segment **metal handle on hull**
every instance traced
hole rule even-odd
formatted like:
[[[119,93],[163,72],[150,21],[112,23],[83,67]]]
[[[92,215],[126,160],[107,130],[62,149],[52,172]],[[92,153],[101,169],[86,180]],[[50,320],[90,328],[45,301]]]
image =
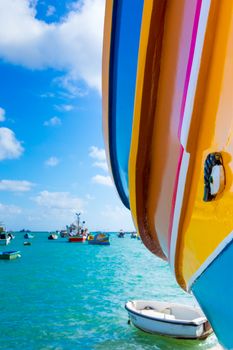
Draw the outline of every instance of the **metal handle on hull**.
[[[217,152],[213,152],[215,153],[210,153],[207,157],[205,161],[204,170],[204,195],[203,200],[206,202],[212,201],[216,198],[217,194],[221,193],[224,189],[225,185],[225,174],[223,165],[223,161],[221,153]]]

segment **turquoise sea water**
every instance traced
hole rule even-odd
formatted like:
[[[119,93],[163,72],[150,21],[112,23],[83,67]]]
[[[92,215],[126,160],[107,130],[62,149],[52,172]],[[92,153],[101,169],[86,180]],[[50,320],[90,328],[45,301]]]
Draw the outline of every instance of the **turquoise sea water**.
[[[178,301],[193,304],[193,299],[178,288],[166,263],[158,259],[148,252],[141,242],[126,236],[123,240],[111,234],[111,246],[91,246],[86,243],[68,243],[64,237],[52,242],[47,239],[49,233],[36,233],[31,246],[23,246],[24,239],[22,233],[16,233],[16,237],[9,246],[0,248],[6,250],[20,249],[22,255],[20,259],[9,261],[0,260],[1,279],[0,290],[0,349],[8,350],[38,350],[64,350],[83,349],[108,350],[143,350],[156,349],[168,350],[193,349],[208,350],[213,349],[217,342],[215,336],[211,336],[205,341],[183,341],[147,334],[127,324],[128,317],[124,307],[125,302],[131,299],[155,299]]]

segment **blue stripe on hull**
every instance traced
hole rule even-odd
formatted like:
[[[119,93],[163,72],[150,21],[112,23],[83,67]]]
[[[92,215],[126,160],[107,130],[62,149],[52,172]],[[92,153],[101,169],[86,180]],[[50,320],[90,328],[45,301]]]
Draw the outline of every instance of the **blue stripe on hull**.
[[[217,257],[194,283],[191,289],[211,324],[220,343],[226,349],[233,349],[233,242],[231,241],[228,245]]]
[[[109,85],[109,143],[111,164],[114,181],[121,199],[125,206],[129,208],[128,171],[128,163],[130,148],[133,118],[135,86],[136,82],[137,66],[138,53],[143,6],[144,0],[138,0],[134,1],[128,0],[114,0],[111,45],[110,62]]]

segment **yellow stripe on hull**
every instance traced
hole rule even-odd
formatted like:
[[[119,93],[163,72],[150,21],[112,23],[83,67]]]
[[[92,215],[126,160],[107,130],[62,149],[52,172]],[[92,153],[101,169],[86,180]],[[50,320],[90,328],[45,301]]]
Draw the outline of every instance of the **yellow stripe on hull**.
[[[141,32],[135,100],[134,118],[129,165],[130,206],[134,220],[144,243],[152,252],[166,259],[169,254],[169,229],[177,167],[179,162],[181,146],[178,133],[182,100],[182,94],[184,87],[194,19],[195,13],[196,1],[179,0],[179,2],[158,0],[145,2]]]
[[[147,208],[146,201],[148,181],[147,168],[148,157],[150,153],[150,144],[152,135],[154,116],[154,111],[158,86],[161,51],[166,3],[166,1],[157,0],[155,1],[146,1],[144,4],[138,59],[138,65],[133,124],[129,164],[129,178],[130,206],[135,225],[140,234],[143,242],[150,251],[164,259],[166,258],[160,247],[154,227],[148,227],[147,222]]]

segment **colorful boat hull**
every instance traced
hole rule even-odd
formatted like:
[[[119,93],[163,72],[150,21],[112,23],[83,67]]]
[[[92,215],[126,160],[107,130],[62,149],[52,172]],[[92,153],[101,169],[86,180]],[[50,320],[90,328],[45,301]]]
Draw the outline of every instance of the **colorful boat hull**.
[[[110,242],[108,241],[102,241],[90,240],[89,239],[88,244],[93,245],[106,245],[104,246],[110,245]]]
[[[135,2],[119,0],[108,1],[106,6],[105,35],[105,41],[103,57],[103,88],[105,93],[103,99],[103,119],[105,140],[109,162],[112,171],[112,175],[120,197],[125,206],[129,209],[128,172],[128,161],[130,148],[134,102],[134,96],[137,67],[137,54],[139,42],[141,20],[143,5],[143,0]],[[130,30],[127,29],[130,25]]]
[[[86,241],[86,236],[77,235],[79,236],[75,236],[69,237],[68,241],[72,243],[77,243],[77,242],[81,243]]]
[[[137,65],[133,112],[132,108],[124,115],[125,131],[122,135],[119,126],[122,121],[121,109],[115,108],[113,117],[111,107],[119,102],[117,83],[118,76],[108,73],[117,70],[119,75],[123,74],[122,66],[112,59],[112,34],[116,29],[121,31],[121,35],[117,36],[119,43],[114,48],[114,55],[122,60],[129,61],[128,53],[125,59],[123,46],[119,49],[121,41],[128,29],[124,22],[121,28],[121,11],[116,11],[117,2],[107,1],[107,9],[105,21],[105,38],[109,44],[104,46],[104,62],[108,61],[108,69],[103,69],[103,100],[106,149],[112,169],[114,182],[122,199],[119,188],[127,188],[122,192],[129,201],[121,200],[131,211],[135,226],[147,248],[161,258],[169,261],[172,270],[180,286],[187,291],[193,290],[201,304],[223,345],[228,349],[230,342],[223,335],[221,313],[212,312],[213,303],[218,301],[215,291],[210,305],[199,283],[208,284],[210,272],[215,261],[217,263],[222,255],[222,249],[229,240],[233,231],[233,187],[232,182],[233,160],[233,2],[212,0],[184,0],[170,1],[152,0],[144,3],[141,21],[135,20],[134,26],[140,25],[140,34],[138,51],[133,51],[130,57]],[[125,179],[120,175],[123,168],[113,153],[124,154],[124,164]],[[213,287],[218,283],[233,283],[228,279],[224,282],[218,275],[215,281],[209,281]],[[233,307],[226,317],[227,322],[233,323]],[[115,93],[115,102],[109,97]]]
[[[93,245],[110,245],[109,236],[109,235],[103,233],[99,233],[95,235],[89,235],[88,240],[88,244]]]
[[[210,322],[220,343],[224,346],[225,349],[233,349],[232,323],[233,319],[232,315],[233,305],[233,301],[232,297],[233,293],[233,280],[232,267],[233,247],[232,234],[231,236],[231,241],[226,246],[222,248],[221,252],[216,252],[218,255],[202,273],[199,278],[195,281],[191,287],[192,291]]]

